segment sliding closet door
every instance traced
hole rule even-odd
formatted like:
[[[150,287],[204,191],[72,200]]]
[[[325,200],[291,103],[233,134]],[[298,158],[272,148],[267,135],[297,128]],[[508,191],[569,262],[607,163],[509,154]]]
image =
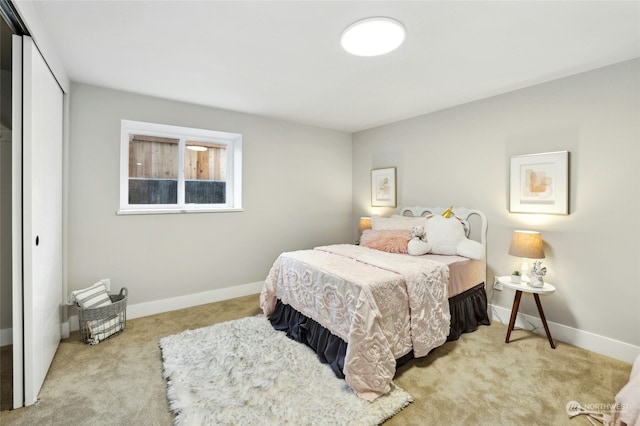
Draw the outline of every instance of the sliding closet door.
[[[24,368],[23,349],[23,308],[22,285],[23,281],[22,264],[23,243],[22,220],[22,37],[13,34],[12,39],[12,316],[13,378],[12,388],[14,409],[24,406],[24,391],[23,372]]]
[[[30,405],[36,402],[41,387],[61,338],[62,304],[62,180],[63,92],[30,37],[22,37],[22,57],[22,216],[23,236],[22,240],[23,262],[23,349],[24,405]]]

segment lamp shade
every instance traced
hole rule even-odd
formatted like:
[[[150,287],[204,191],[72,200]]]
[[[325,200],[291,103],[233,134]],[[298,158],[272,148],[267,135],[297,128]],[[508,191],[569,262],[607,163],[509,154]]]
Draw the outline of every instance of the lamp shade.
[[[515,230],[513,234],[508,254],[510,255],[523,258],[534,259],[538,259],[545,258],[542,240],[540,232],[535,231]]]
[[[371,229],[371,218],[369,217],[361,217],[359,220],[359,231],[361,235],[363,231],[369,229]]]

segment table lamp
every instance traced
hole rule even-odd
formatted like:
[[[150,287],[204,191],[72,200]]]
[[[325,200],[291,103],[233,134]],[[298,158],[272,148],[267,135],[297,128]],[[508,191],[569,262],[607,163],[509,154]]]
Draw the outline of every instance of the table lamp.
[[[360,217],[359,222],[359,231],[361,235],[364,230],[371,229],[371,217]]]
[[[508,253],[513,256],[522,258],[521,275],[523,279],[528,276],[529,268],[529,259],[540,259],[545,258],[542,239],[540,233],[536,231],[516,230],[513,233],[510,247]]]
[[[371,229],[371,217],[360,217],[359,222],[359,238],[361,237],[363,232],[368,229]]]

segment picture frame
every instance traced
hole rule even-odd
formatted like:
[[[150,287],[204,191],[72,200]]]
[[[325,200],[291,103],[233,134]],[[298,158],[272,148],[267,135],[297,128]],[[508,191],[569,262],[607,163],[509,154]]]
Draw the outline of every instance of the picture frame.
[[[511,157],[510,172],[510,213],[531,213],[569,215],[569,151],[563,151],[545,153],[522,155]]]
[[[371,207],[397,207],[396,186],[396,167],[391,168],[375,169],[371,171]]]

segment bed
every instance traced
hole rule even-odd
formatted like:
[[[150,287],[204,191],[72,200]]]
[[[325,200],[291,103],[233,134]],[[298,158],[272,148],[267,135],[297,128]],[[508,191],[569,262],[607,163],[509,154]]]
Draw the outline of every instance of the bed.
[[[474,259],[455,253],[455,245],[433,251],[443,254],[412,255],[381,250],[361,245],[339,244],[283,253],[276,259],[265,281],[260,297],[261,308],[274,327],[315,350],[321,362],[328,363],[337,375],[344,378],[357,395],[370,402],[389,391],[397,366],[414,357],[423,357],[448,340],[457,340],[462,333],[474,331],[480,325],[489,325],[485,287],[486,277],[486,243],[487,221],[482,211],[460,207],[452,209],[450,221],[442,221],[443,207],[416,207],[403,208],[398,215],[374,221],[373,231],[383,232],[387,226],[414,229],[416,224],[426,223],[428,243],[436,244],[436,233],[432,225],[438,221],[454,227],[454,233],[462,232],[465,244],[475,244]]]

